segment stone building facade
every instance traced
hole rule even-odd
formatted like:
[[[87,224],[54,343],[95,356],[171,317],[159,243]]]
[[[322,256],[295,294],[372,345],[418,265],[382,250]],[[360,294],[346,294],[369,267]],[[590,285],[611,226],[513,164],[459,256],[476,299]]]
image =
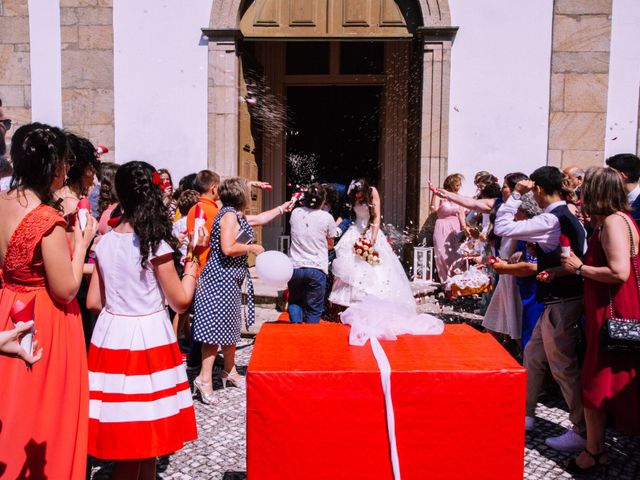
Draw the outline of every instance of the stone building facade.
[[[208,166],[225,176],[240,174],[272,181],[275,189],[253,202],[256,209],[279,203],[293,188],[291,157],[301,152],[319,162],[321,176],[361,170],[382,189],[385,219],[395,224],[422,223],[428,215],[428,179],[439,184],[448,173],[461,172],[469,179],[480,168],[502,175],[519,169],[528,172],[541,165],[601,165],[606,156],[624,151],[638,151],[640,63],[640,4],[633,0],[473,0],[194,0],[187,6],[178,0],[58,0],[51,2],[0,0],[0,94],[7,114],[17,125],[34,120],[61,125],[110,147],[109,159],[120,162],[142,158],[179,176]],[[264,232],[270,247],[286,226],[279,223]],[[366,140],[358,139],[354,125],[367,129]],[[354,142],[338,137],[347,131]],[[326,55],[326,65],[317,65]]]

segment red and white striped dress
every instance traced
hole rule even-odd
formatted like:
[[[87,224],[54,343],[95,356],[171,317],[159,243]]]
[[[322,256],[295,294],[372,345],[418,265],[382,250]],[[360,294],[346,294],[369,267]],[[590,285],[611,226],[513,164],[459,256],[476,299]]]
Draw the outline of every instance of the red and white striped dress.
[[[140,266],[139,238],[133,233],[120,233],[112,231],[103,236],[96,248],[96,256],[105,292],[105,306],[98,319],[92,336],[89,354],[89,381],[90,395],[89,418],[89,454],[98,458],[116,460],[149,458],[169,454],[181,449],[186,442],[197,438],[194,410],[187,377],[165,305],[163,295],[150,262],[145,270]],[[171,247],[162,241],[155,256],[161,256],[172,252]]]

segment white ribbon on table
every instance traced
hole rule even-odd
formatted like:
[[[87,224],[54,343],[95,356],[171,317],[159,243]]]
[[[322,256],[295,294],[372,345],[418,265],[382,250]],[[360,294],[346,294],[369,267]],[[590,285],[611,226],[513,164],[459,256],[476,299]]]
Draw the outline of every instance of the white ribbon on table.
[[[440,335],[444,330],[444,325],[442,321],[430,315],[424,314],[416,314],[415,306],[387,301],[369,295],[361,302],[350,307],[342,313],[341,318],[342,322],[351,326],[349,344],[356,346],[364,346],[369,339],[372,351],[380,372],[385,404],[387,427],[393,473],[395,480],[401,480],[400,467],[395,430],[395,418],[391,392],[391,369],[389,361],[378,339],[395,341],[398,335],[404,334],[423,335]]]

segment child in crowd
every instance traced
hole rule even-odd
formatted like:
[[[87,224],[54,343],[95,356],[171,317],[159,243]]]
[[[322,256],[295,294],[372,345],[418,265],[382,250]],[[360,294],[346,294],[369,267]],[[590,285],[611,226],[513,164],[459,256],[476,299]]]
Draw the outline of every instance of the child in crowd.
[[[96,248],[96,268],[92,277],[87,302],[89,308],[101,312],[93,333],[89,355],[90,410],[89,417],[89,454],[97,458],[116,460],[113,478],[154,480],[156,457],[172,453],[182,448],[185,442],[197,438],[193,405],[186,374],[165,305],[165,300],[175,312],[184,312],[190,307],[196,285],[197,259],[191,251],[187,255],[183,278],[179,278],[174,261],[177,243],[171,233],[172,225],[166,213],[161,189],[153,180],[155,170],[150,164],[135,161],[124,164],[118,169],[115,179],[116,191],[123,213],[120,223],[103,236]],[[202,243],[208,240],[202,231]]]
[[[173,228],[172,232],[174,237],[178,240],[180,256],[182,261],[186,255],[189,242],[187,232],[187,216],[191,208],[197,204],[199,195],[197,191],[188,189],[183,191],[177,201],[177,208],[180,213],[180,217],[173,222]]]
[[[180,195],[177,201],[177,208],[180,215],[178,219],[173,224],[173,236],[178,240],[181,263],[186,256],[189,244],[189,236],[187,233],[187,215],[190,210],[198,201],[198,193],[194,190],[184,190]],[[173,329],[176,336],[179,340],[179,332],[184,328],[185,337],[189,339],[189,324],[188,320],[190,315],[189,311],[182,313],[174,313],[172,320]]]

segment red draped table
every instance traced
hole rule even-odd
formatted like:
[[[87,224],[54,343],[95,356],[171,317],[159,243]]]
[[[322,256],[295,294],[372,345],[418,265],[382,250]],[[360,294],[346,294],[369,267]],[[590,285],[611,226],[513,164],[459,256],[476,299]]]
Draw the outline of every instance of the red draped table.
[[[349,346],[349,327],[335,324],[305,325],[265,324],[258,334],[247,374],[247,471],[249,480],[282,479],[324,480],[345,479],[392,479],[384,400],[379,371],[369,344],[363,347]],[[400,336],[397,341],[381,341],[392,368],[391,381],[400,469],[403,479],[523,479],[526,373],[490,335],[480,333],[466,325],[447,325],[441,336]]]

